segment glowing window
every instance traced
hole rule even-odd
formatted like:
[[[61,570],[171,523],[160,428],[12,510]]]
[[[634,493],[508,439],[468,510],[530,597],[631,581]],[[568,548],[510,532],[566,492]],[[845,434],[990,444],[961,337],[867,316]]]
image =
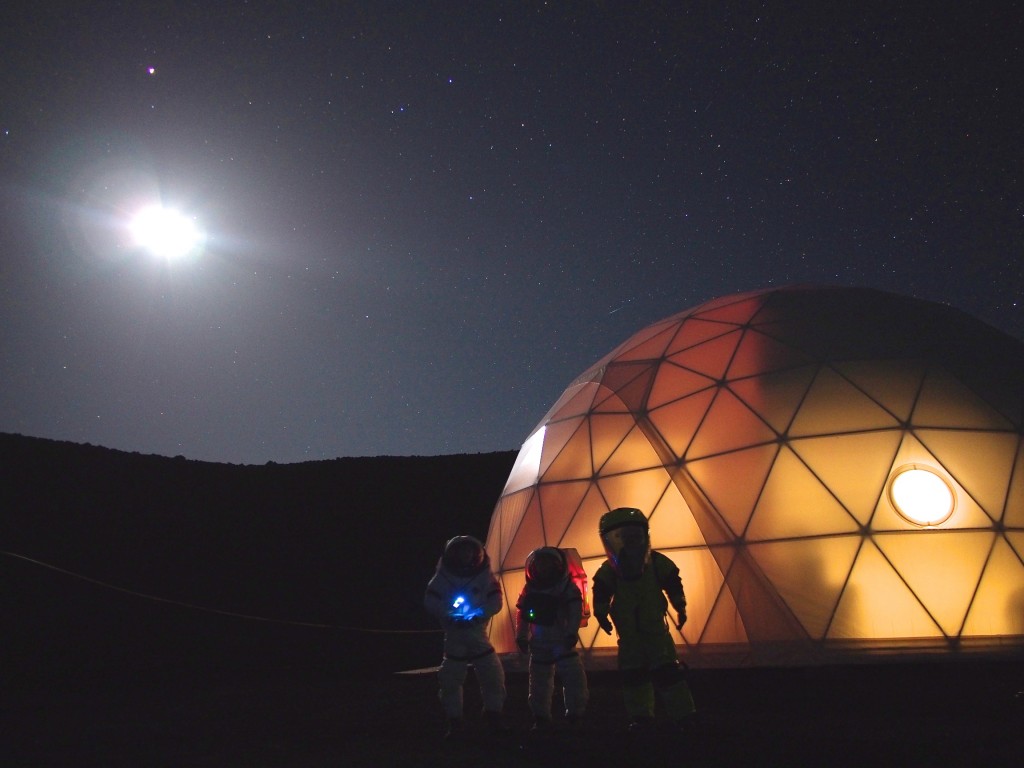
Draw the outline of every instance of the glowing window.
[[[944,522],[953,512],[955,500],[952,490],[947,482],[933,471],[917,466],[909,466],[898,471],[893,476],[889,485],[889,498],[899,514],[912,523],[923,526],[933,526]]]

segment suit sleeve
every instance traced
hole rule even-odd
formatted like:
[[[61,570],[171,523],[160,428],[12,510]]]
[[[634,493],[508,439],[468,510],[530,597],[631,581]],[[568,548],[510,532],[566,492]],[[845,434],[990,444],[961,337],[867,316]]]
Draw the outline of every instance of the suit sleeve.
[[[424,597],[424,606],[428,613],[436,619],[443,622],[447,618],[450,605],[446,580],[445,581],[438,572],[428,583]]]
[[[670,603],[677,613],[685,617],[687,604],[683,586],[678,568],[672,560],[659,552],[654,552],[651,557],[657,559],[656,570],[658,576],[659,584],[667,596]]]
[[[599,621],[606,620],[609,613],[615,587],[614,574],[606,562],[598,570],[594,577],[593,590],[593,603],[592,607],[594,615]]]
[[[488,583],[485,590],[483,610],[485,619],[491,617],[499,613],[503,606],[503,600],[501,586],[496,576],[492,573],[488,571],[489,577]]]

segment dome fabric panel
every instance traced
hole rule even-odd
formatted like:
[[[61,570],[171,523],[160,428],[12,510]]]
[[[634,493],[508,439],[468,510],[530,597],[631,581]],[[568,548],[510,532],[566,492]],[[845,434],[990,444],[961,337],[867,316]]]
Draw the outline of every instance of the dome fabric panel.
[[[1024,468],[1020,422],[1024,407],[1024,344],[944,305],[859,288],[789,287],[722,297],[643,328],[578,377],[534,429],[494,510],[487,544],[497,576],[514,600],[529,550],[546,545],[577,548],[591,579],[604,558],[596,521],[615,506],[640,507],[651,519],[652,544],[679,564],[689,598],[689,620],[678,640],[694,658],[729,648],[748,663],[778,652],[791,661],[821,658],[829,653],[928,646],[953,652],[964,643],[1024,643]],[[907,468],[924,469],[948,492],[948,517],[919,522],[895,504],[891,482]],[[511,613],[494,619],[490,635],[499,651],[512,652]],[[616,641],[590,625],[580,635],[590,651],[614,648]]]
[[[791,440],[789,447],[856,520],[862,526],[867,525],[883,494],[886,481],[891,471],[901,437],[897,430],[880,431]]]
[[[762,490],[777,456],[780,447],[773,444],[688,463],[688,473],[709,503],[713,512],[728,525],[732,537],[740,537],[744,535]]]
[[[643,505],[645,509],[652,510],[648,515],[651,525],[662,526],[661,517],[667,516],[662,514],[655,524],[655,518],[663,503],[677,499],[682,503],[677,491],[671,483],[671,477],[663,466],[657,465],[650,468],[631,471],[600,478],[596,485],[602,497],[612,509],[627,506],[626,501],[631,500]]]
[[[750,544],[754,557],[778,592],[782,595],[810,636],[819,640],[825,636],[857,555],[861,542],[855,535]]]
[[[707,409],[703,419],[685,455],[688,460],[694,460],[702,457],[716,455],[756,445],[776,442],[777,434],[768,424],[726,388],[722,387],[717,392],[716,396]]]
[[[1024,589],[1008,595],[1002,584],[1024,582],[1024,564],[1005,541],[997,539],[976,594],[973,598],[963,632],[969,636],[1008,636],[1024,634]]]
[[[744,538],[749,542],[837,535],[857,531],[860,527],[856,520],[841,504],[836,497],[785,445],[779,452],[744,533]]]

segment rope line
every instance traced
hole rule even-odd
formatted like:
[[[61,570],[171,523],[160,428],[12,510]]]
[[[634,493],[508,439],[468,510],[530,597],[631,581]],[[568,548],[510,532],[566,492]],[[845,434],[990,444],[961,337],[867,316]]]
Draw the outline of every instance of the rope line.
[[[198,611],[252,621],[300,627],[340,630],[380,634],[432,634],[441,633],[441,629],[429,630],[401,630],[348,626],[332,624],[278,619],[224,610],[166,598],[133,590],[106,582],[19,554],[7,551],[0,551],[0,554],[39,566],[67,576],[111,590],[146,600],[172,605]]]

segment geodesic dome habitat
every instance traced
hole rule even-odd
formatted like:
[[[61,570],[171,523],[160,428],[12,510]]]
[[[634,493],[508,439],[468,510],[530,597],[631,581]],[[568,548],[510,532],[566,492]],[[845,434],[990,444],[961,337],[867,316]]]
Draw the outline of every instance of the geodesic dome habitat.
[[[591,579],[605,556],[597,531],[600,515],[618,506],[639,507],[650,519],[652,545],[678,564],[687,591],[689,620],[676,638],[691,660],[722,652],[744,664],[777,659],[803,661],[853,652],[951,651],[971,647],[1020,647],[1024,638],[1024,458],[1021,453],[1024,400],[1024,344],[950,307],[867,289],[839,288],[780,288],[716,299],[642,329],[573,381],[525,441],[491,518],[486,546],[505,593],[505,611],[491,622],[490,636],[499,652],[514,651],[513,607],[524,582],[526,554],[542,544],[576,548]],[[581,632],[581,643],[593,654],[616,644],[591,621]]]

